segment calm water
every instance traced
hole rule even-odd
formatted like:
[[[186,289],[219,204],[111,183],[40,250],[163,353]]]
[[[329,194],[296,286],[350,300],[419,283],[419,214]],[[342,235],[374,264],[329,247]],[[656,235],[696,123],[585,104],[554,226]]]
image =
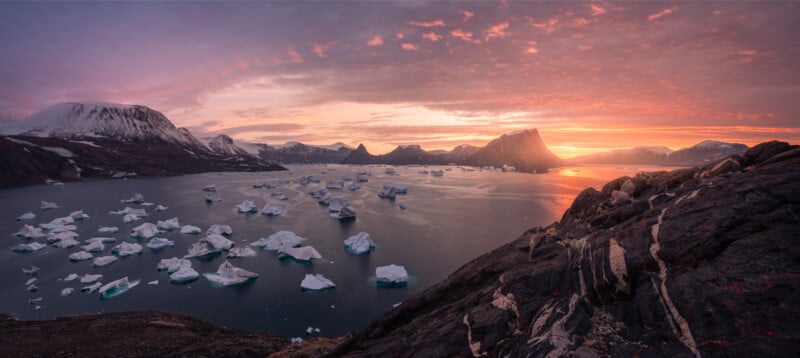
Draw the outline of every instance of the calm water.
[[[557,221],[579,191],[588,186],[598,187],[610,179],[653,168],[584,167],[563,169],[542,175],[494,172],[463,172],[455,167],[441,178],[417,173],[438,168],[396,167],[398,175],[386,176],[382,167],[332,166],[292,166],[290,172],[254,173],[212,173],[165,178],[67,183],[63,188],[45,185],[0,191],[0,233],[6,233],[0,244],[0,310],[21,319],[46,319],[69,314],[152,309],[186,312],[203,319],[235,329],[272,331],[288,336],[303,336],[307,326],[319,327],[325,336],[336,336],[365,327],[370,321],[412,295],[440,281],[464,263],[515,238],[529,228]],[[167,274],[155,270],[159,259],[184,256],[190,244],[198,241],[203,235],[184,235],[174,231],[162,236],[175,241],[175,246],[157,252],[145,247],[141,255],[124,258],[104,268],[93,268],[91,260],[75,263],[66,258],[78,248],[62,249],[50,247],[30,254],[13,253],[10,248],[23,241],[11,235],[24,225],[15,218],[30,210],[38,216],[28,224],[43,223],[81,209],[92,217],[77,224],[80,242],[91,237],[110,236],[129,241],[130,229],[143,223],[178,217],[181,225],[192,224],[205,230],[212,224],[229,224],[233,229],[232,241],[241,246],[283,229],[296,232],[325,257],[309,265],[278,259],[275,253],[259,250],[256,257],[228,259],[236,266],[258,273],[260,277],[251,284],[239,287],[212,287],[203,276],[188,285],[171,285]],[[333,193],[347,196],[358,215],[355,222],[343,224],[328,216],[328,210],[306,193],[324,186],[325,180],[338,180],[361,171],[373,172],[360,191]],[[102,301],[97,293],[85,295],[77,290],[84,284],[59,280],[70,274],[102,273],[104,283],[126,276],[141,280],[140,285],[117,297]],[[123,224],[121,216],[108,214],[132,205],[119,202],[141,192],[147,201],[170,207],[165,212],[153,212],[154,206],[145,207],[150,215],[139,221]],[[375,267],[390,264],[404,265],[412,278],[407,288],[377,288],[374,277]],[[286,210],[281,217],[237,214],[233,207],[246,199],[254,200],[259,209],[267,202],[284,206]],[[342,240],[361,231],[369,232],[378,247],[365,256],[346,252]],[[336,289],[320,292],[301,292],[299,284],[306,273],[321,273],[336,284]],[[408,194],[391,201],[375,195],[382,184],[402,184],[408,186]],[[38,293],[27,292],[24,284],[30,277],[20,270],[32,264],[40,267]],[[223,254],[209,261],[192,260],[195,271],[213,273],[226,258]],[[322,183],[305,185],[278,182],[312,173],[323,179]],[[215,183],[222,203],[206,204],[201,187]],[[39,210],[40,200],[55,201],[60,208],[46,211]],[[98,234],[99,226],[118,226],[118,234]],[[282,191],[290,200],[280,202],[269,197],[271,191]],[[254,189],[251,185],[268,182],[278,185],[276,189]],[[26,301],[43,296],[40,311]],[[59,292],[68,286],[77,289],[73,294],[62,298]],[[107,244],[103,255],[109,255],[114,244]],[[397,208],[400,202],[409,204],[407,211]],[[151,280],[159,280],[159,285],[146,285]]]

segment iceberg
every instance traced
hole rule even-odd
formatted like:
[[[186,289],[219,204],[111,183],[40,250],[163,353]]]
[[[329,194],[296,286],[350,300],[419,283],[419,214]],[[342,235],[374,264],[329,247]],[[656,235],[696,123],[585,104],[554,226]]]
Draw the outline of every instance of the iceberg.
[[[50,228],[50,233],[56,233],[69,231],[73,231],[77,230],[77,227],[73,225],[65,225],[63,226],[56,226],[51,229]]]
[[[340,221],[344,222],[348,221],[355,220],[356,216],[356,212],[351,208],[348,206],[346,206],[342,208],[337,212],[333,213],[330,214],[330,216],[339,220]]]
[[[121,243],[117,245],[112,248],[111,252],[119,257],[125,257],[137,254],[141,254],[142,250],[142,246],[138,244],[134,243],[125,242],[121,242]]]
[[[157,266],[157,269],[160,271],[166,270],[169,274],[177,271],[183,267],[191,267],[191,261],[186,259],[182,259],[175,257],[168,259],[162,259]]]
[[[159,205],[153,210],[158,211],[164,211],[168,209],[169,208],[162,205]]]
[[[230,286],[245,283],[257,278],[258,274],[234,266],[228,261],[223,262],[215,273],[205,273],[204,276],[213,283],[224,286]]]
[[[99,282],[95,282],[94,284],[87,286],[81,288],[80,290],[85,293],[88,294],[92,293],[98,290],[102,285],[103,284]]]
[[[228,258],[247,257],[252,257],[257,255],[256,251],[249,247],[244,246],[246,247],[235,247],[230,250],[227,256]]]
[[[47,235],[43,233],[41,228],[37,228],[29,225],[24,225],[18,232],[14,234],[14,235],[24,239],[34,239],[46,237]]]
[[[335,181],[327,181],[325,187],[326,189],[339,190],[343,189],[344,187],[343,182]]]
[[[200,241],[206,242],[213,247],[216,251],[223,250],[229,250],[234,246],[234,242],[221,235],[213,234],[209,234],[209,235]]]
[[[329,212],[338,212],[344,207],[348,206],[349,204],[348,200],[344,197],[340,196],[335,196],[331,197],[328,197],[318,202],[321,204],[328,206]]]
[[[357,182],[352,182],[348,187],[349,190],[354,191],[361,189],[361,186],[356,183]]]
[[[257,210],[256,206],[253,201],[249,200],[244,200],[242,203],[237,205],[236,208],[237,212],[242,213],[253,213],[257,212]]]
[[[79,251],[69,255],[68,258],[72,261],[81,261],[91,259],[93,258],[93,254],[90,253],[85,251]]]
[[[368,177],[367,179],[366,174],[360,174],[356,176],[356,182],[368,182]]]
[[[23,273],[27,275],[36,275],[40,270],[40,268],[36,266],[32,265],[27,268],[22,268]]]
[[[27,253],[40,250],[46,247],[46,245],[41,243],[35,241],[27,244],[20,244],[13,247],[12,246],[12,251],[15,252],[23,253]]]
[[[31,278],[26,281],[25,286],[29,286],[35,284],[38,280],[38,279],[34,277],[35,278]]]
[[[274,192],[269,195],[277,200],[282,200],[280,201],[288,200],[288,197],[286,196],[281,192]]]
[[[151,280],[153,281],[148,281],[147,284],[150,285],[158,285],[159,283],[159,281],[157,280]]]
[[[407,193],[407,187],[400,185],[383,185],[381,190],[379,191],[378,196],[382,198],[394,198],[396,195],[405,194]]]
[[[93,260],[93,266],[100,267],[104,267],[109,265],[113,263],[119,259],[115,256],[100,256],[102,257],[98,257]]]
[[[310,182],[316,183],[320,183],[321,181],[321,179],[317,177],[312,175],[313,176],[308,176],[307,179]]]
[[[86,244],[91,244],[95,242],[106,243],[112,243],[116,241],[116,239],[111,237],[95,237],[85,240]]]
[[[180,229],[181,227],[180,225],[177,217],[176,217],[163,221],[157,221],[156,225],[158,229],[165,230],[171,230]]]
[[[121,200],[121,203],[125,203],[140,204],[144,202],[144,198],[142,194],[140,193],[136,193],[129,199],[125,200]]]
[[[217,196],[207,195],[205,198],[205,202],[208,203],[222,202],[222,200],[221,198]]]
[[[445,173],[441,170],[433,170],[435,171],[431,171],[431,175],[435,177],[442,177],[444,174]]]
[[[320,253],[312,246],[294,247],[283,246],[277,250],[279,257],[291,257],[296,260],[301,261],[309,261],[313,259],[321,259],[322,257]]]
[[[327,191],[324,189],[319,189],[309,192],[309,196],[310,194],[313,198],[318,200],[323,198],[326,194],[327,196]]]
[[[208,192],[216,192],[216,186],[214,185],[209,185],[205,187],[201,190]]]
[[[98,230],[99,233],[116,233],[119,231],[118,227],[100,227]]]
[[[60,240],[54,243],[52,246],[58,248],[69,248],[74,247],[79,245],[78,241],[72,238],[61,240]]]
[[[270,251],[276,251],[284,247],[294,247],[300,245],[307,240],[298,236],[293,232],[289,231],[280,231],[251,243],[250,246],[257,247]]]
[[[140,280],[129,281],[127,276],[120,279],[111,282],[106,284],[99,288],[98,292],[101,294],[101,299],[106,299],[114,297],[123,293],[136,286],[140,283]]]
[[[140,203],[140,205],[145,206],[151,206],[155,205],[154,203],[150,202],[142,202],[144,203]]]
[[[197,234],[201,233],[202,230],[198,227],[190,225],[186,225],[181,227],[180,232],[182,234]]]
[[[147,216],[146,210],[141,208],[136,208],[136,209],[128,207],[118,211],[113,211],[109,212],[109,214],[118,215],[130,215],[134,216],[139,217]]]
[[[26,286],[26,290],[30,292],[37,292],[39,288],[37,285],[33,284]]]
[[[392,264],[387,266],[380,266],[376,268],[376,277],[377,277],[379,286],[383,285],[388,286],[405,285],[408,280],[408,275],[406,269],[402,266]]]
[[[80,283],[88,284],[91,283],[95,282],[101,279],[104,276],[101,274],[86,274],[80,279]]]
[[[141,218],[135,215],[131,214],[127,214],[123,216],[123,222],[125,222],[126,223],[140,220]]]
[[[155,250],[159,250],[174,245],[174,242],[170,240],[163,238],[153,238],[145,245],[149,248]]]
[[[69,274],[62,280],[67,282],[72,281],[78,279],[80,276],[74,273],[71,273]]]
[[[409,208],[409,205],[406,203],[400,203],[399,206],[400,209],[404,210]]]
[[[283,207],[281,206],[276,206],[268,203],[262,208],[261,213],[263,215],[274,216],[278,216],[282,214],[283,212]]]
[[[78,234],[73,231],[65,231],[63,232],[58,232],[52,233],[52,232],[47,235],[47,241],[50,243],[55,243],[59,241],[71,239],[78,237]]]
[[[41,201],[41,210],[46,210],[59,208],[57,204],[53,202]]]
[[[349,175],[346,175],[342,177],[342,181],[347,182],[351,182],[353,181],[353,177]]]
[[[199,277],[199,273],[190,266],[183,266],[174,272],[170,274],[170,280],[172,283],[179,284],[186,283],[194,280]]]
[[[207,257],[218,254],[219,250],[215,249],[212,245],[202,239],[200,242],[189,245],[187,256],[186,254],[183,258],[202,258]]]
[[[306,290],[322,290],[335,287],[334,283],[320,274],[306,274],[304,278],[301,282],[301,289]]]
[[[63,288],[60,294],[63,298],[63,296],[67,296],[73,293],[74,289],[72,288]]]
[[[27,212],[17,217],[17,221],[27,220],[31,220],[35,218],[36,216],[35,214],[31,212]]]
[[[134,238],[149,239],[159,234],[159,230],[157,226],[151,223],[144,223],[132,229],[130,237]]]
[[[74,212],[70,213],[70,217],[74,220],[84,220],[89,218],[89,215],[85,214],[82,210],[77,210],[79,211],[72,211]]]
[[[375,243],[371,239],[369,234],[365,232],[359,232],[358,234],[349,237],[344,241],[344,245],[350,253],[360,254],[367,253],[374,247],[375,247]]]
[[[215,224],[211,226],[210,226],[208,230],[207,229],[207,234],[213,234],[229,236],[232,235],[233,231],[232,229],[229,225]]]

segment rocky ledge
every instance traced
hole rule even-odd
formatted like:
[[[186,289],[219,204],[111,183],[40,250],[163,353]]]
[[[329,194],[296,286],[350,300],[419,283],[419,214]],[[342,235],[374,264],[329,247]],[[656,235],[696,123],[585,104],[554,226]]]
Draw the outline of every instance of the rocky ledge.
[[[530,357],[667,356],[797,356],[800,349],[800,147],[772,141],[750,149],[742,156],[733,156],[706,167],[665,172],[644,173],[611,181],[602,190],[584,189],[558,223],[528,231],[522,237],[463,266],[444,281],[411,298],[338,347],[333,356],[394,356],[417,357],[494,356]]]

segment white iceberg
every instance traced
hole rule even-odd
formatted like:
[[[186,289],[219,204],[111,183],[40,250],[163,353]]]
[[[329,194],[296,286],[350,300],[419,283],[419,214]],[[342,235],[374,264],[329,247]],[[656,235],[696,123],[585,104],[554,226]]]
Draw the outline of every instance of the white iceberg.
[[[101,274],[86,274],[80,279],[80,283],[88,284],[91,283],[95,282],[101,279],[104,276]]]
[[[26,268],[22,268],[23,273],[27,275],[36,275],[40,270],[40,268],[36,266],[32,265]]]
[[[400,209],[404,210],[409,208],[409,205],[406,203],[400,203],[399,206]]]
[[[159,280],[151,280],[153,281],[148,281],[147,284],[150,285],[157,285],[159,284]]]
[[[174,242],[170,240],[163,238],[153,238],[145,245],[149,248],[154,250],[158,250],[163,249],[170,246],[174,246]]]
[[[67,238],[69,239],[60,240],[54,243],[52,246],[58,248],[69,248],[74,247],[79,245],[78,241],[72,238]]]
[[[50,233],[56,233],[69,231],[73,231],[77,230],[77,227],[73,225],[65,225],[63,226],[56,226],[51,229],[50,228]]]
[[[134,216],[139,217],[147,216],[146,210],[141,208],[135,208],[127,207],[123,209],[118,211],[113,211],[109,212],[109,214],[118,215],[130,215]]]
[[[157,266],[157,270],[165,270],[169,273],[173,273],[183,267],[191,267],[191,261],[186,259],[182,259],[175,257],[168,259],[162,259]]]
[[[205,187],[201,190],[208,192],[216,192],[216,185],[209,185]]]
[[[228,261],[223,262],[215,273],[205,273],[204,276],[213,283],[224,286],[228,286],[240,284],[250,281],[258,277],[258,274],[234,266]]]
[[[269,195],[277,200],[279,200],[283,201],[288,200],[288,197],[281,192],[274,192]]]
[[[237,205],[236,208],[237,212],[242,213],[253,213],[257,212],[257,210],[256,206],[253,201],[249,200],[244,200],[242,203]]]
[[[151,223],[144,223],[132,229],[130,237],[135,238],[149,239],[159,234],[159,230],[157,226]]]
[[[47,241],[50,243],[55,243],[59,241],[77,238],[78,234],[73,231],[65,231],[61,232],[56,232],[54,233],[52,232],[47,235]]]
[[[330,216],[339,220],[343,222],[353,220],[355,220],[356,216],[356,212],[351,208],[348,206],[346,206],[342,208],[337,212],[333,213],[330,214]]]
[[[164,211],[168,209],[169,208],[162,205],[159,205],[153,210],[158,211]]]
[[[444,174],[445,173],[441,170],[433,170],[435,171],[431,171],[431,175],[435,177],[442,177]]]
[[[199,277],[199,273],[190,266],[183,266],[174,272],[170,274],[170,281],[177,284],[186,283],[194,280]]]
[[[368,177],[367,179],[366,174],[360,174],[356,176],[356,182],[368,182]]]
[[[357,182],[352,182],[348,187],[349,190],[354,191],[361,189],[361,186],[356,183]]]
[[[182,234],[197,234],[201,233],[202,230],[198,227],[190,225],[185,225],[181,227],[180,232]]]
[[[59,208],[57,204],[53,202],[41,201],[41,210],[46,210]]]
[[[14,235],[24,239],[34,239],[46,237],[47,235],[43,233],[41,228],[37,228],[29,225],[24,225],[18,232],[14,234]]]
[[[140,205],[145,206],[151,206],[155,205],[155,203],[149,202],[142,202],[144,203],[140,203]]]
[[[165,230],[171,230],[180,229],[182,225],[180,225],[177,217],[176,217],[163,221],[157,221],[156,225],[158,229]]]
[[[20,244],[13,247],[12,246],[12,251],[22,253],[27,253],[40,250],[48,246],[46,245],[35,241],[27,244]]]
[[[39,227],[50,230],[54,228],[61,227],[75,223],[75,219],[71,216],[67,216],[63,217],[59,217],[54,219],[48,223],[39,224]]]
[[[326,194],[327,196],[327,191],[324,189],[319,189],[309,192],[309,193],[313,198],[318,200],[323,198]]]
[[[335,287],[335,284],[331,280],[326,278],[320,274],[306,274],[304,278],[301,282],[301,289],[308,290],[321,290]]]
[[[26,281],[25,286],[29,286],[35,284],[38,280],[38,279],[34,277],[35,278],[31,278]]]
[[[321,181],[321,179],[317,177],[312,175],[313,176],[308,176],[307,179],[310,182],[316,183],[320,183]]]
[[[139,244],[126,242],[122,242],[112,248],[111,252],[115,254],[119,257],[125,257],[142,253],[142,246]]]
[[[90,253],[85,251],[79,251],[69,255],[68,258],[73,261],[81,261],[91,259],[93,258],[93,254]]]
[[[129,281],[127,276],[120,279],[111,282],[104,285],[100,287],[98,291],[101,295],[101,298],[104,299],[110,298],[121,294],[138,285],[141,282],[138,280]]]
[[[408,279],[408,275],[406,269],[402,266],[392,264],[387,266],[380,266],[376,268],[376,275],[379,284],[388,285],[401,285],[407,283]]]
[[[281,206],[272,205],[268,203],[262,208],[261,213],[262,215],[273,216],[278,216],[282,214],[283,212],[283,207]]]
[[[216,251],[223,250],[229,250],[234,246],[234,242],[228,239],[221,235],[214,234],[210,234],[201,240],[206,242],[212,246]]]
[[[67,296],[73,293],[74,289],[72,288],[63,288],[60,294],[63,298],[63,296]]]
[[[99,233],[117,233],[119,230],[119,228],[117,227],[100,227],[98,230]]]
[[[382,198],[394,198],[396,195],[405,194],[407,193],[407,188],[402,185],[383,185],[381,190],[379,191],[378,196]]]
[[[351,252],[357,254],[361,254],[369,252],[374,246],[375,248],[375,243],[371,239],[369,234],[365,232],[360,232],[353,236],[348,237],[344,242],[344,246]]]
[[[93,237],[86,240],[84,241],[88,244],[91,244],[95,242],[106,243],[112,243],[116,241],[116,239],[111,237]]]
[[[83,287],[80,289],[82,293],[83,292],[89,294],[94,292],[98,290],[102,285],[102,283],[100,282],[95,282],[94,284],[87,286]]]
[[[142,219],[138,216],[131,214],[127,214],[123,216],[123,222],[127,223],[130,222],[141,220]]]
[[[129,199],[125,200],[121,200],[122,203],[127,203],[140,204],[144,202],[144,198],[142,194],[140,193],[136,193]]]
[[[285,246],[278,249],[279,257],[285,257],[287,256],[299,261],[309,261],[313,259],[321,259],[322,257],[320,253],[312,246],[294,247],[287,247]]]
[[[214,224],[207,230],[207,234],[213,234],[229,236],[232,235],[233,231],[232,229],[229,225],[215,224]]]
[[[246,247],[235,247],[230,250],[227,256],[228,258],[247,257],[252,257],[257,255],[256,251],[249,247],[245,246]]]
[[[213,246],[206,241],[202,240],[200,242],[192,244],[190,246],[188,249],[187,255],[184,256],[184,258],[201,258],[210,256],[218,254],[219,250],[214,248]]]
[[[82,210],[78,210],[71,213],[70,212],[70,217],[74,220],[84,220],[89,218],[89,215],[85,214]]]
[[[343,189],[344,187],[343,182],[335,181],[327,181],[325,187],[326,189],[339,190]]]
[[[17,221],[27,220],[31,220],[35,218],[36,216],[35,214],[31,212],[27,212],[17,217]]]
[[[205,202],[209,203],[222,202],[222,200],[221,198],[217,196],[207,195],[205,198]]]
[[[98,257],[93,260],[93,266],[100,267],[104,267],[109,265],[113,263],[119,259],[115,256],[100,256],[102,257]]]
[[[250,246],[257,247],[271,251],[276,251],[283,247],[294,247],[300,245],[307,240],[298,236],[293,232],[289,231],[280,231],[251,243]]]
[[[344,207],[348,206],[349,204],[348,200],[344,197],[340,196],[331,196],[333,197],[328,197],[318,202],[321,204],[328,206],[329,212],[338,212]]]
[[[71,273],[69,274],[62,280],[67,282],[76,280],[76,279],[80,278],[80,276],[74,273]]]

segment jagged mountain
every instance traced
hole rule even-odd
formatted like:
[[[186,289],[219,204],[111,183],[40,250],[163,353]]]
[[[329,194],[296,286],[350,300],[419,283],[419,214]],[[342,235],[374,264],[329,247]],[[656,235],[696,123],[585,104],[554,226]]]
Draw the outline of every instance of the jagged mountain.
[[[474,154],[481,149],[481,147],[464,144],[454,147],[450,152],[444,153],[447,157],[448,162],[457,163],[462,163],[466,161],[470,156]]]
[[[515,166],[519,171],[534,172],[545,171],[549,168],[557,167],[563,165],[563,161],[554,154],[547,148],[536,129],[531,129],[507,134],[493,140],[466,159],[465,164],[476,166],[489,166],[500,167],[504,165]]]
[[[359,146],[346,157],[341,161],[341,164],[362,164],[360,165],[369,164],[376,164],[377,162],[376,156],[369,153],[364,144],[359,144]]]
[[[207,145],[211,151],[220,155],[228,157],[233,156],[250,156],[251,154],[244,149],[238,146],[231,137],[223,134],[222,134],[210,139]]]
[[[678,150],[670,154],[667,158],[666,162],[670,165],[686,166],[699,165],[703,165],[731,155],[743,155],[748,149],[747,145],[736,143],[730,143],[708,140],[697,144],[691,147]]]
[[[571,163],[582,164],[586,163],[597,164],[623,164],[646,165],[660,164],[665,163],[668,156],[674,151],[669,148],[665,147],[637,147],[629,149],[621,149],[604,152],[589,154],[568,159],[567,161]]]
[[[259,158],[272,163],[297,164],[324,163],[339,163],[349,155],[353,151],[350,147],[341,143],[337,143],[329,146],[320,146],[308,145],[297,142],[291,142],[284,145],[274,146],[263,144],[255,144],[254,147]]]
[[[646,165],[687,166],[703,165],[731,155],[741,155],[749,148],[744,144],[709,141],[700,142],[694,146],[673,151],[666,147],[640,147],[616,150],[575,157],[567,160],[570,164],[623,164]]]
[[[555,357],[608,357],[795,356],[800,342],[800,253],[797,239],[800,226],[797,209],[800,205],[800,147],[772,141],[704,167],[638,174],[608,182],[600,192],[590,187],[578,195],[559,223],[531,229],[519,238],[464,265],[445,280],[408,299],[344,343],[330,356]]]

